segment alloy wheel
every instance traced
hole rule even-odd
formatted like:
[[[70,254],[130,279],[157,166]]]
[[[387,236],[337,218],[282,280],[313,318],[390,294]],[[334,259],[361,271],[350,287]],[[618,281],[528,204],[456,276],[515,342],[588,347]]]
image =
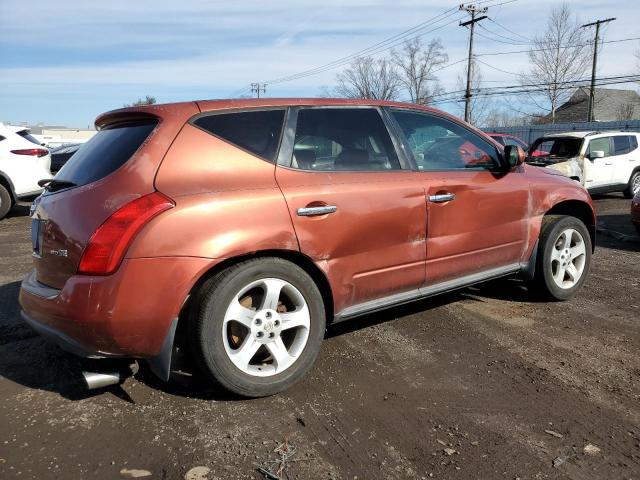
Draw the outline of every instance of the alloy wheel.
[[[551,256],[551,270],[553,279],[556,285],[563,289],[569,289],[575,286],[581,278],[585,268],[586,258],[586,249],[584,240],[581,233],[574,229],[570,228],[561,232],[555,241]]]
[[[631,189],[633,196],[637,195],[640,191],[640,174],[636,175],[635,175],[632,181]]]
[[[309,336],[310,322],[310,313],[306,300],[297,288],[287,281],[276,278],[265,278],[250,283],[241,289],[228,305],[223,322],[223,337],[225,350],[232,363],[245,374],[263,377],[279,374],[293,365],[305,348]]]

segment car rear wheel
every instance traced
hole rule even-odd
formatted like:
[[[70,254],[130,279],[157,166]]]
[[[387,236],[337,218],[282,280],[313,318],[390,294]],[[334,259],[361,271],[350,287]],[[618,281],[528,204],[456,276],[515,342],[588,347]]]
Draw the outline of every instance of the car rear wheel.
[[[275,394],[288,388],[308,372],[318,355],[325,328],[325,311],[322,297],[312,278],[297,265],[279,258],[260,258],[239,263],[221,272],[206,282],[200,290],[190,321],[190,337],[194,355],[203,372],[216,383],[228,390],[244,397],[259,397]]]
[[[640,192],[640,171],[636,171],[631,175],[627,189],[623,192],[626,199],[627,198],[631,198]]]
[[[532,285],[537,292],[547,299],[562,300],[570,299],[582,286],[588,273],[590,265],[592,248],[589,233],[583,222],[574,217],[550,215],[544,217],[539,242],[535,277]]]
[[[8,214],[11,209],[12,205],[12,200],[9,192],[4,186],[0,184],[0,219],[4,218]]]

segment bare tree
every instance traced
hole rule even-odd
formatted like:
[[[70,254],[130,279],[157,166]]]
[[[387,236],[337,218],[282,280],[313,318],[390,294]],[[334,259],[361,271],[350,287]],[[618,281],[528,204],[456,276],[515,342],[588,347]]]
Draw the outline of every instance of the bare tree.
[[[540,109],[550,112],[551,122],[555,124],[555,116],[557,108],[570,97],[571,91],[565,87],[566,82],[570,82],[582,78],[589,67],[588,57],[590,49],[586,45],[587,41],[585,33],[577,19],[572,13],[568,5],[564,4],[552,10],[548,19],[546,31],[538,36],[534,37],[534,43],[528,54],[531,67],[529,71],[521,76],[521,84],[546,84],[543,92],[531,96],[533,103]]]
[[[510,109],[500,108],[495,108],[495,107],[488,110],[483,126],[489,128],[508,127],[526,125],[530,123],[530,119],[528,115],[519,113]]]
[[[616,114],[616,119],[619,121],[630,120],[634,119],[635,113],[635,107],[634,103],[630,102],[626,102],[618,106]]]
[[[471,79],[470,83],[472,98],[471,96],[469,107],[469,123],[476,126],[484,126],[484,123],[487,119],[491,105],[488,96],[478,95],[476,91],[480,88],[483,78],[482,73],[476,61],[472,59],[471,66]],[[466,89],[467,67],[465,64],[462,72],[457,76],[457,88],[462,91]],[[464,104],[462,102],[460,116],[462,117],[464,110]]]
[[[400,83],[398,75],[392,62],[387,59],[375,59],[371,57],[361,57],[356,59],[342,72],[336,75],[337,85],[334,90],[337,95],[349,98],[361,98],[381,100],[393,100],[398,98],[400,87]]]
[[[398,69],[399,81],[402,87],[409,95],[411,102],[419,104],[427,104],[431,102],[434,95],[443,91],[434,72],[447,63],[449,59],[439,38],[432,40],[425,46],[420,36],[410,40],[406,40],[400,51],[391,50],[391,59]]]
[[[152,96],[146,95],[144,99],[140,98],[136,101],[130,104],[125,104],[124,107],[138,106],[143,105],[149,105],[157,103],[157,102],[156,98]]]

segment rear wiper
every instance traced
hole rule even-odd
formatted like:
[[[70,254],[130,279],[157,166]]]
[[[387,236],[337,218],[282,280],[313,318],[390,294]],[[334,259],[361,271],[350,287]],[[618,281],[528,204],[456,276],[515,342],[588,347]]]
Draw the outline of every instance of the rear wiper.
[[[38,180],[38,185],[45,188],[47,190],[51,191],[52,188],[59,189],[72,187],[77,186],[74,182],[64,180],[48,179],[44,179],[39,181]]]

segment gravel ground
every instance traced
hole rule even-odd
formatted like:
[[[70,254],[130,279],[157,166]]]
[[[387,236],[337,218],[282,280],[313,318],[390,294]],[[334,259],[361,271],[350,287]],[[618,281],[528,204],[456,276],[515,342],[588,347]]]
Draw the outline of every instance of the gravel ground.
[[[602,228],[588,281],[576,299],[565,303],[535,303],[518,281],[504,280],[355,320],[330,329],[314,371],[292,390],[270,398],[242,401],[202,387],[158,382],[145,368],[121,386],[88,393],[79,382],[80,371],[93,365],[44,342],[20,321],[17,300],[20,279],[31,269],[27,204],[19,205],[0,227],[0,479],[54,479],[183,478],[192,467],[206,467],[186,478],[231,479],[261,479],[255,468],[279,457],[274,451],[282,442],[295,451],[287,470],[291,479],[453,478],[458,479],[640,479],[640,241],[629,223],[629,201],[613,195],[596,198]]]

